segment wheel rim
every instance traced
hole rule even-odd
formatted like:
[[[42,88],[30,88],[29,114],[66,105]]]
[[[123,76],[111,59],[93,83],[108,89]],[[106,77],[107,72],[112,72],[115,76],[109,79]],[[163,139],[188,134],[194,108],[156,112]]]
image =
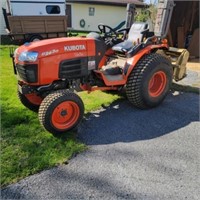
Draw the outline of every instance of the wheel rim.
[[[52,122],[53,126],[57,128],[58,129],[67,129],[72,127],[77,121],[79,117],[80,113],[79,107],[78,106],[75,102],[71,101],[67,101],[60,104],[55,108],[52,114]]]
[[[150,96],[155,97],[161,96],[160,95],[164,90],[166,86],[167,80],[166,74],[162,71],[159,71],[155,73],[151,79],[149,83],[148,91],[149,91]]]

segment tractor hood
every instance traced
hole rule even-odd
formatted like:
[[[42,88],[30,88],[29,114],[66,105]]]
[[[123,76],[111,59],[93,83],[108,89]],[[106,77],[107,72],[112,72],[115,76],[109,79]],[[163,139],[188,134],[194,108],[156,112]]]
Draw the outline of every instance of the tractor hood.
[[[89,75],[90,70],[97,69],[100,62],[105,54],[106,50],[106,46],[105,41],[93,38],[70,37],[68,38],[63,38],[49,39],[40,41],[36,41],[31,43],[27,43],[21,46],[15,51],[14,56],[15,68],[19,75],[21,80],[27,83],[31,84],[40,85],[44,85],[49,84],[56,80],[65,79],[71,79],[79,77],[84,77]]]
[[[21,53],[26,52],[36,52],[38,55],[38,59],[45,57],[54,56],[57,54],[72,53],[76,54],[84,52],[88,55],[86,56],[94,55],[95,51],[95,43],[93,38],[92,38],[73,37],[69,38],[61,38],[49,39],[27,43],[21,46],[16,50],[15,57],[16,59]]]

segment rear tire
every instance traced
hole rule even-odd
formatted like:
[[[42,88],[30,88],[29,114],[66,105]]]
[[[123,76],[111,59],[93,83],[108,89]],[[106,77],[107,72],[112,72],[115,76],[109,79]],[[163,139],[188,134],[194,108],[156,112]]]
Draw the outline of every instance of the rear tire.
[[[28,95],[21,94],[18,90],[17,93],[19,99],[24,106],[30,110],[34,112],[38,112],[40,104],[41,104],[42,100],[43,99],[35,94],[26,94]]]
[[[159,105],[164,99],[169,91],[172,80],[173,70],[172,71],[172,66],[168,59],[159,54],[153,53],[151,54],[145,55],[144,57],[140,59],[140,60],[129,76],[126,87],[126,93],[129,101],[135,106],[141,109],[151,108]]]
[[[82,101],[80,97],[76,94],[72,92],[65,90],[60,90],[62,91],[57,91],[46,96],[41,105],[39,109],[39,120],[43,127],[48,131],[54,134],[58,134],[66,132],[72,129],[78,125],[82,119],[83,118],[84,110],[84,106]]]

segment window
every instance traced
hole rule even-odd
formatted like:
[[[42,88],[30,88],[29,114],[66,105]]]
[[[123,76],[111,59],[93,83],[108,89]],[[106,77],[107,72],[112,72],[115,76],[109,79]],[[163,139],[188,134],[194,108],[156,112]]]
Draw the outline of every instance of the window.
[[[89,16],[94,16],[95,12],[95,8],[93,7],[89,7]]]
[[[60,7],[59,6],[49,5],[50,6],[46,6],[46,10],[48,14],[59,14],[60,12]]]

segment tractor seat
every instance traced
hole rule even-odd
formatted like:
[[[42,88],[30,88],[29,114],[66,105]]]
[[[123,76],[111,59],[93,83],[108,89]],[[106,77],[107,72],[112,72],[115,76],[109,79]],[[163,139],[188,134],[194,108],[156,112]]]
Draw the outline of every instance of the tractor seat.
[[[125,42],[117,43],[119,44],[113,46],[112,49],[113,50],[118,52],[125,53],[127,52],[139,42],[139,43],[142,42],[143,38],[144,38],[144,34],[148,31],[148,24],[143,22],[136,22],[134,23],[133,23],[129,31],[127,40],[123,41]]]

